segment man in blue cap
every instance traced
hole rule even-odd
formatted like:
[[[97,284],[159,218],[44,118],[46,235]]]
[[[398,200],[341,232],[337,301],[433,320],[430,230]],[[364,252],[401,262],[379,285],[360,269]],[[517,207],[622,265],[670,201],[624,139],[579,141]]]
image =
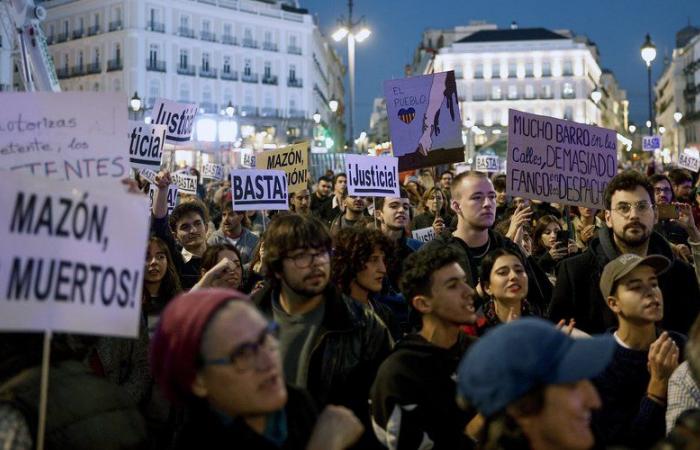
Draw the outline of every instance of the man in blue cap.
[[[604,370],[612,356],[615,344],[611,336],[574,339],[542,319],[524,318],[495,328],[470,347],[458,370],[458,394],[486,418],[479,441],[485,448],[549,450],[583,450],[592,448],[595,442],[590,425],[592,411],[602,406],[595,388],[589,380]]]

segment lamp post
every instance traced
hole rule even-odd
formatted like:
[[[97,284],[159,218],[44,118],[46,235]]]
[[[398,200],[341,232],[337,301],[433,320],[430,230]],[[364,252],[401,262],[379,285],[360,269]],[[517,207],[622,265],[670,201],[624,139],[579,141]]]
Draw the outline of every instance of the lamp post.
[[[464,163],[468,162],[471,152],[471,130],[474,125],[474,121],[468,117],[464,120],[463,124],[466,129],[466,138],[464,154]]]
[[[138,113],[142,106],[142,101],[138,95],[136,91],[129,102],[130,108],[133,112],[134,116],[134,119],[138,120]]]
[[[225,109],[225,113],[229,118],[233,117],[234,113],[235,113],[235,109],[231,101],[230,99]]]
[[[648,92],[649,124],[649,135],[651,136],[653,133],[654,124],[652,104],[651,65],[656,56],[656,48],[651,39],[649,34],[647,33],[643,44],[640,49],[641,57],[646,62],[648,77]]]
[[[347,37],[348,64],[350,91],[350,100],[348,106],[348,114],[349,134],[348,143],[354,149],[354,138],[353,134],[354,118],[355,86],[354,80],[355,76],[355,43],[363,41],[369,37],[371,32],[368,28],[363,25],[363,19],[353,22],[352,16],[353,4],[353,0],[348,0],[348,16],[347,20],[343,19],[339,21],[339,28],[332,34],[332,38],[338,43]]]
[[[680,137],[680,132],[679,128],[680,126],[680,122],[683,118],[683,114],[678,110],[673,114],[673,116],[675,123],[674,132],[675,130],[675,140],[676,144],[677,158],[679,158],[681,152]]]

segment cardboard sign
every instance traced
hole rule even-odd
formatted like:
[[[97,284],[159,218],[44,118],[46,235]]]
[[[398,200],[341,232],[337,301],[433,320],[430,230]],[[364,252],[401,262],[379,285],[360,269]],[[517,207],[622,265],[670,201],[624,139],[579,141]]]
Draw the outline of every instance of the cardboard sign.
[[[224,179],[224,169],[223,165],[219,164],[211,163],[207,163],[202,166],[202,179],[209,179],[217,181],[220,181]]]
[[[507,164],[507,194],[551,202],[602,209],[605,187],[617,172],[616,131],[518,111],[509,109],[508,159]]]
[[[139,172],[140,176],[147,181],[152,184],[156,184],[156,180],[157,172],[154,171],[146,168],[147,169],[140,169]]]
[[[399,167],[400,171],[463,161],[462,125],[455,76],[453,71],[433,74],[385,81],[384,88],[393,152],[394,156],[399,157]]]
[[[695,172],[698,172],[700,168],[700,155],[697,149],[686,148],[679,156],[678,162],[678,166],[685,169]]]
[[[197,176],[188,174],[183,172],[176,172],[171,175],[172,182],[176,185],[179,191],[184,194],[191,195],[197,195]]]
[[[289,210],[288,200],[287,177],[285,171],[277,170],[233,169],[230,175],[231,179],[233,206],[233,211],[266,210]]]
[[[0,93],[0,149],[0,169],[41,176],[57,180],[74,181],[84,179],[117,179],[127,177],[129,173],[128,150],[128,141],[124,132],[127,128],[127,114],[124,97],[118,93],[74,92],[48,93],[44,92],[23,92],[19,93]]]
[[[160,169],[163,152],[163,147],[165,143],[166,125],[147,125],[140,121],[129,121],[129,158],[131,166],[136,169],[151,169],[157,171]]]
[[[177,198],[178,190],[176,185],[171,184],[169,187],[167,197],[168,211],[170,215],[177,204],[178,196]],[[157,187],[152,183],[149,188],[149,209],[152,209],[156,191]]]
[[[303,143],[291,145],[280,149],[262,152],[256,159],[256,168],[269,170],[274,169],[284,170],[287,174],[287,178],[289,185],[288,189],[291,194],[308,188],[308,177],[309,143],[305,142]]]
[[[498,172],[500,169],[500,164],[498,156],[492,155],[476,155],[476,161],[475,170],[485,172]]]
[[[395,157],[383,156],[379,157],[347,154],[345,158],[345,165],[347,177],[347,185],[349,194],[353,196],[386,197],[400,197],[398,171],[398,159]]]
[[[661,149],[661,137],[657,135],[652,136],[642,136],[642,147],[643,151],[647,152],[651,152],[656,150]]]
[[[116,182],[93,183],[90,190],[81,190],[68,183],[12,174],[7,174],[0,178],[0,238],[5,244],[0,256],[0,330],[30,331],[52,330],[62,332],[131,337],[138,337],[142,286],[144,278],[144,259],[149,228],[146,196],[126,193]]]
[[[435,230],[431,227],[428,227],[412,231],[412,237],[423,242],[427,242],[432,241],[435,237]]]
[[[180,103],[162,98],[158,98],[155,102],[152,112],[152,123],[157,125],[161,124],[167,126],[166,142],[172,144],[180,144],[190,140],[198,107],[197,103]]]

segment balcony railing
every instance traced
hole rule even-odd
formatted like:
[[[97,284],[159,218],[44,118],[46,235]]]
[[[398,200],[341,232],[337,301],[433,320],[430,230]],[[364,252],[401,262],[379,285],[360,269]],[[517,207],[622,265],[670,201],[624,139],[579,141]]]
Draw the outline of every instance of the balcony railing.
[[[108,60],[107,66],[107,70],[108,72],[112,71],[121,70],[123,69],[123,63],[121,59],[110,59],[112,60]]]
[[[302,49],[300,48],[301,47],[289,45],[287,51],[291,54],[302,55]]]
[[[551,71],[552,70],[547,70],[549,71],[543,71],[542,73],[542,77],[543,77],[547,78],[552,76]]]
[[[549,92],[549,93],[542,92],[539,97],[541,99],[552,99],[554,98],[553,93]]]
[[[200,67],[199,70],[199,76],[205,78],[217,78],[217,69],[213,68],[208,68]]]
[[[185,27],[179,27],[178,30],[178,35],[184,37],[191,38],[195,38],[195,33],[193,29]]]
[[[247,74],[243,73],[241,77],[241,81],[251,83],[257,83],[258,81],[258,74],[253,73]]]
[[[81,66],[73,66],[71,69],[71,75],[72,77],[85,75],[84,74],[84,67],[80,65]]]
[[[120,30],[123,28],[123,22],[120,20],[116,20],[118,21],[113,21],[109,23],[109,32]]]
[[[147,30],[154,32],[164,33],[165,31],[165,25],[166,24],[152,21],[147,23]]]
[[[98,62],[94,62],[86,65],[86,74],[94,74],[101,73],[101,64]]]
[[[217,113],[218,111],[217,105],[215,103],[207,102],[200,102],[199,105],[200,109],[201,109],[206,113]]]
[[[562,75],[563,76],[573,76],[573,71],[569,69],[567,70],[563,70]]]
[[[262,76],[262,82],[263,84],[272,85],[277,85],[278,83],[278,77],[272,75]]]
[[[241,106],[239,109],[239,114],[242,116],[253,116],[257,115],[257,108],[253,106]]]
[[[223,35],[222,38],[222,43],[228,45],[238,45],[238,43],[236,37],[229,35]]]
[[[472,101],[485,101],[487,100],[487,96],[485,95],[473,95],[472,97]]]
[[[576,98],[575,92],[572,92],[568,93],[562,93],[561,99],[572,99]]]
[[[216,42],[216,37],[215,33],[210,32],[206,31],[202,31],[200,34],[201,41],[202,40],[210,42]]]
[[[276,52],[278,51],[278,47],[276,43],[268,42],[263,42],[263,50]]]
[[[58,68],[56,71],[57,77],[60,79],[65,79],[70,77],[70,71],[68,67],[64,67],[62,68]]]
[[[222,80],[237,81],[238,79],[238,75],[237,71],[231,71],[225,72],[227,71],[223,71],[220,73],[220,77]]]
[[[58,33],[56,39],[56,43],[62,43],[67,41],[68,35],[67,33]]]
[[[54,35],[47,35],[46,37],[46,41],[47,45],[49,45],[53,44],[55,39]]]
[[[258,42],[252,39],[243,39],[242,44],[243,47],[252,48],[258,48]]]
[[[474,79],[482,79],[484,78],[483,73],[474,73]]]
[[[195,76],[195,67],[192,65],[183,65],[181,64],[177,66],[177,73],[181,75]]]
[[[165,61],[162,61],[153,59],[149,59],[146,64],[146,68],[148,71],[152,71],[165,73],[166,71],[166,65]]]
[[[260,109],[260,116],[263,117],[280,117],[281,115],[279,110],[275,108],[265,107],[261,108]]]
[[[84,29],[73,30],[72,37],[74,39],[79,39],[83,37],[84,33]]]
[[[301,78],[288,78],[287,83],[288,87],[292,87],[301,88],[303,87],[303,82]]]
[[[100,31],[100,27],[99,25],[95,25],[88,28],[88,36],[93,36],[99,33]]]

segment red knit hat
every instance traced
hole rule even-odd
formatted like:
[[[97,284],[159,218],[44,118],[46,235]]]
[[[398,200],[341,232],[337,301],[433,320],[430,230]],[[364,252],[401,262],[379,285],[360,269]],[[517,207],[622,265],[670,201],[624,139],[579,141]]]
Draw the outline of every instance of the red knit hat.
[[[151,370],[155,380],[160,386],[167,398],[173,402],[182,403],[191,397],[191,385],[196,375],[198,367],[198,356],[200,352],[202,336],[210,319],[218,309],[232,300],[250,301],[249,297],[235,290],[210,288],[193,291],[180,295],[171,301],[162,313],[156,332],[151,342],[150,355]]]

